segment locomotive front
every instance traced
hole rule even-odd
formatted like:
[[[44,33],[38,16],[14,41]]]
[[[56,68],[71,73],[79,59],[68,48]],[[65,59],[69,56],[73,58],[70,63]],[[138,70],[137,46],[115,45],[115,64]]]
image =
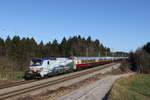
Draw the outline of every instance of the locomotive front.
[[[32,59],[30,62],[29,69],[25,72],[25,76],[24,77],[26,80],[31,79],[44,77],[44,74],[45,70],[44,72],[45,62],[44,62],[46,59]],[[47,59],[47,60],[48,60],[49,59]]]
[[[24,75],[25,80],[32,79],[37,79],[51,76],[67,72],[75,70],[74,69],[74,65],[73,60],[71,60],[67,58],[40,58],[36,59],[32,59],[30,63],[29,70],[26,71],[25,76]]]

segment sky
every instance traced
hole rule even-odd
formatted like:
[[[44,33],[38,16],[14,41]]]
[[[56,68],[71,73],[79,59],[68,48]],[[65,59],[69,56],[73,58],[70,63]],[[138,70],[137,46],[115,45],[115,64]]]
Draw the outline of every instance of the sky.
[[[61,41],[64,36],[68,38],[71,36],[81,35],[81,36],[86,38],[90,35],[94,41],[94,39],[99,39],[101,43],[110,48],[114,51],[126,51],[126,52],[134,50],[150,41],[150,0],[0,0],[0,37],[6,39],[8,35],[11,37],[17,35],[21,37],[34,37],[37,42],[43,41],[46,43],[55,39]]]

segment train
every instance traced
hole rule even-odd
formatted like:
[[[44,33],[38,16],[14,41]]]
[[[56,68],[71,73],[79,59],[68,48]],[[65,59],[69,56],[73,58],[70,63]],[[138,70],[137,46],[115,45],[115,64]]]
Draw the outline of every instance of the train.
[[[32,59],[30,62],[30,64],[28,69],[25,73],[24,79],[26,80],[33,79],[39,79],[52,76],[64,73],[67,73],[80,70],[89,68],[101,65],[110,63],[118,61],[125,59],[127,59],[127,57],[71,57],[67,58],[63,57],[56,58],[50,57],[43,57],[45,58],[40,58]]]

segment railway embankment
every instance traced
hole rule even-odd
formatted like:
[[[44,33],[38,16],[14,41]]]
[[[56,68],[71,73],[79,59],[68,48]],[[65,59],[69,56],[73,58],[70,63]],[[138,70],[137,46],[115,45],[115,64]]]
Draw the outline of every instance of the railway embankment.
[[[44,92],[43,90],[40,94],[41,95],[27,95],[29,96],[19,98],[18,100],[27,100],[25,99],[32,100],[55,100],[62,96],[63,96],[79,89],[87,86],[88,88],[88,85],[93,84],[98,81],[101,80],[105,80],[105,79],[102,79],[105,78],[108,80],[110,80],[109,78],[107,79],[108,76],[109,77],[113,75],[114,77],[114,79],[116,79],[116,75],[119,75],[125,73],[120,70],[120,64],[114,64],[106,68],[99,70],[96,71],[90,74],[88,74],[90,77],[81,76],[73,80],[67,81],[63,82],[65,83],[60,83],[62,84],[59,88],[55,89],[46,89],[48,90]],[[109,65],[105,65],[103,66],[107,66]],[[59,86],[57,83],[57,87]],[[105,82],[108,83],[106,80]],[[86,78],[83,78],[84,77]]]
[[[73,73],[62,75],[50,78],[38,81],[26,84],[18,85],[12,87],[1,89],[0,90],[0,97],[3,99],[7,99],[7,97],[15,99],[19,97],[24,97],[20,99],[22,99],[29,96],[32,97],[36,96],[36,97],[46,94],[46,93],[54,91],[62,88],[63,87],[67,87],[77,83],[82,83],[83,80],[88,80],[86,79],[90,78],[94,79],[95,75],[100,75],[102,77],[106,76],[102,74],[104,74],[112,71],[119,68],[120,64],[112,63],[113,64],[109,64],[98,67],[96,67],[89,69],[81,71],[80,71]]]

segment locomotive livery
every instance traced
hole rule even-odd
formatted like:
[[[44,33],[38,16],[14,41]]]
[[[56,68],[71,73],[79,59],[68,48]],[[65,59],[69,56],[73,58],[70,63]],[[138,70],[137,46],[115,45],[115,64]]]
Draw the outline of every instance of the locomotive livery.
[[[62,58],[54,58],[48,57],[50,58],[44,58],[32,59],[30,63],[29,70],[26,71],[24,78],[27,80],[27,79],[40,78],[46,77],[59,74],[63,73],[70,72],[74,71],[88,68],[104,64],[109,63],[120,60],[125,59],[127,58],[125,57],[78,57]]]

